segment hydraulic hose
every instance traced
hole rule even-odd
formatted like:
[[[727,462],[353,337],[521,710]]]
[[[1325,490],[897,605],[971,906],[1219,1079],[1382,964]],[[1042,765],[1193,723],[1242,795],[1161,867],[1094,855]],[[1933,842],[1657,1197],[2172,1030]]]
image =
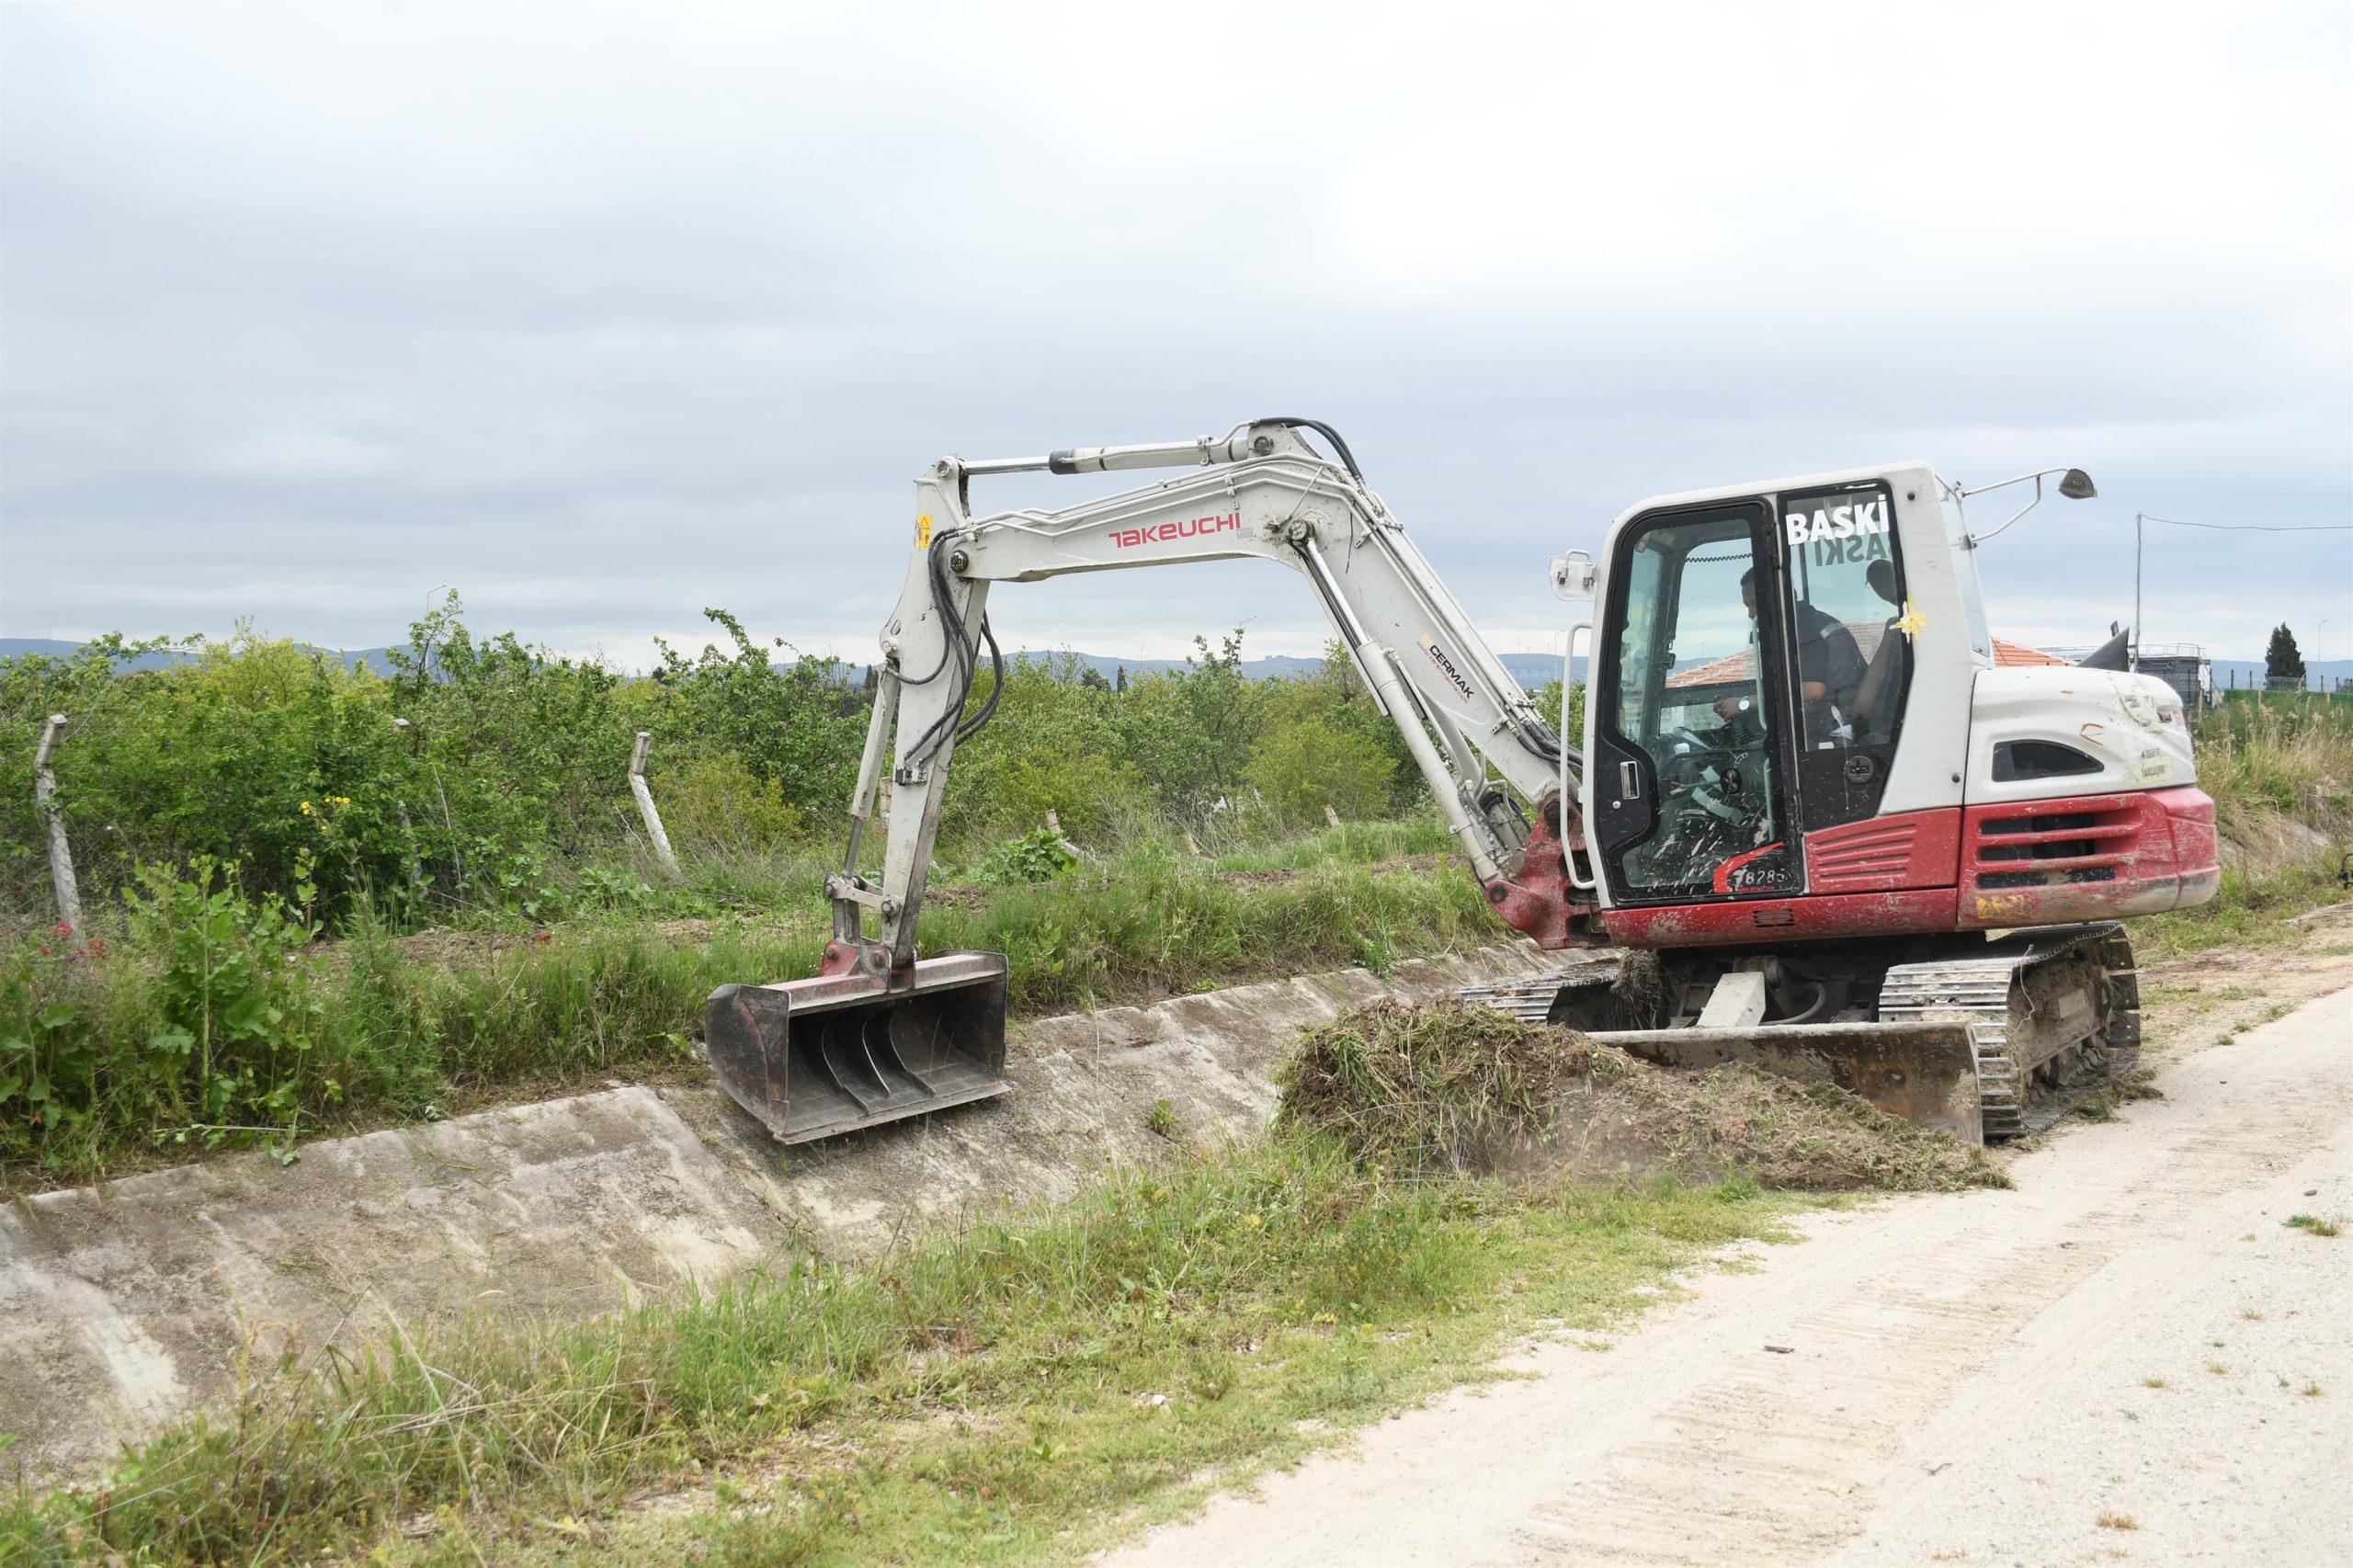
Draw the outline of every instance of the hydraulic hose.
[[[1347,445],[1333,426],[1320,420],[1291,416],[1269,416],[1250,423],[1275,425],[1290,428],[1307,428],[1317,432],[1330,444],[1344,467],[1360,485],[1365,483],[1363,474]]]
[[[1005,687],[1004,661],[987,615],[982,615],[979,637],[989,648],[994,684],[983,708],[968,721],[961,716],[977,674],[977,651],[954,600],[948,580],[946,561],[953,536],[943,535],[932,545],[927,561],[927,575],[943,634],[941,660],[928,675],[909,684],[927,684],[954,664],[956,695],[938,718],[909,749],[906,760],[911,764],[926,763],[953,738],[958,741],[970,738],[986,725],[997,710]]]

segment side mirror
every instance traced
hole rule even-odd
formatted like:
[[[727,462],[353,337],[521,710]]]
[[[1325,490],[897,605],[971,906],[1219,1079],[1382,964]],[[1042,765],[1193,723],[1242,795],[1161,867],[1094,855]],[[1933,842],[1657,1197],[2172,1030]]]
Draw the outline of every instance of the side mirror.
[[[1597,582],[1597,567],[1591,556],[1584,551],[1574,551],[1552,557],[1550,563],[1552,590],[1556,597],[1567,602],[1589,602],[1596,597]]]

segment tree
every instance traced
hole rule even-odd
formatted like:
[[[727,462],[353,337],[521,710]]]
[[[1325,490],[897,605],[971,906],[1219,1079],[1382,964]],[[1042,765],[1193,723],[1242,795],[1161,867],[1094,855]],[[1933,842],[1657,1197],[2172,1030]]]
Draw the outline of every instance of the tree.
[[[1291,828],[1319,824],[1327,805],[1345,820],[1363,820],[1385,814],[1397,765],[1372,738],[1314,715],[1296,712],[1281,716],[1265,727],[1245,776],[1280,823]]]
[[[2306,676],[2306,667],[2291,629],[2284,621],[2271,632],[2266,658],[2268,684],[2302,686]]]
[[[1163,809],[1187,824],[1198,826],[1237,798],[1256,737],[1259,693],[1241,669],[1242,632],[1237,629],[1213,652],[1201,636],[1195,639],[1196,655],[1188,657],[1185,668],[1133,678],[1113,710],[1120,733],[1121,751],[1149,780]]]

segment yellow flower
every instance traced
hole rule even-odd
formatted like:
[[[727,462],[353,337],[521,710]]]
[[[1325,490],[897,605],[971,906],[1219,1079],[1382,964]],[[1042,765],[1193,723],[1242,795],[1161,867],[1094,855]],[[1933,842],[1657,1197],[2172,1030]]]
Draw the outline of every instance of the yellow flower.
[[[313,810],[311,802],[306,800],[300,803],[301,812],[306,816],[312,814]]]

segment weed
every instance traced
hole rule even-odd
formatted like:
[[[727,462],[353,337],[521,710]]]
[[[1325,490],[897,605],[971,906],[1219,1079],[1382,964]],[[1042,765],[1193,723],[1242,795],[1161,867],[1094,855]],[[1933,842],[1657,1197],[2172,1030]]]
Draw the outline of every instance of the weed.
[[[1061,876],[1079,863],[1076,856],[1067,847],[1060,832],[1048,828],[993,845],[976,864],[971,874],[975,881],[994,885],[1043,882]]]
[[[2136,1102],[2164,1098],[2163,1092],[2155,1086],[2155,1072],[2149,1068],[2136,1068],[2103,1080],[2075,1106],[2074,1113],[2089,1121],[2103,1122],[2112,1120],[2120,1107]]]
[[[2120,1531],[2137,1530],[2141,1528],[2136,1518],[2131,1515],[2104,1509],[2097,1516],[2096,1522],[2099,1528]]]
[[[1169,1101],[1165,1098],[1156,1099],[1145,1120],[1146,1130],[1167,1141],[1176,1142],[1182,1135],[1182,1124]]]
[[[2226,1364],[2217,1361],[2210,1361],[2205,1368],[2211,1374],[2217,1376],[2227,1376],[2230,1370]]]
[[[2300,1391],[2302,1395],[2308,1397],[2320,1397],[2325,1392],[2317,1382],[2313,1381],[2308,1381],[2303,1388]]]
[[[2335,1237],[2340,1234],[2341,1227],[2337,1221],[2305,1214],[2294,1214],[2282,1222],[2286,1227],[2300,1230],[2309,1234],[2321,1237]]]
[[[2150,1389],[2162,1389],[2167,1386],[2167,1380],[2160,1375],[2150,1375],[2144,1377],[2142,1381],[2143,1386]]]
[[[157,1124],[194,1143],[254,1138],[229,1127],[342,1129],[471,1108],[520,1084],[541,1090],[629,1072],[675,1073],[692,1053],[684,1035],[718,983],[813,973],[824,936],[814,914],[789,923],[718,919],[685,934],[640,918],[592,919],[514,937],[489,932],[403,939],[370,919],[333,949],[291,949],[301,927],[284,906],[246,894],[219,868],[209,884],[174,892],[112,943],[29,939],[0,953],[0,1111],[30,1113],[0,1116],[0,1189],[94,1176],[151,1147]],[[1013,965],[1012,1005],[1026,1015],[1346,965],[1354,956],[1351,932],[1384,926],[1416,955],[1465,948],[1496,930],[1474,883],[1457,873],[1324,861],[1273,885],[1243,884],[1143,849],[1054,880],[945,903],[925,927],[942,948],[1006,951]]]

